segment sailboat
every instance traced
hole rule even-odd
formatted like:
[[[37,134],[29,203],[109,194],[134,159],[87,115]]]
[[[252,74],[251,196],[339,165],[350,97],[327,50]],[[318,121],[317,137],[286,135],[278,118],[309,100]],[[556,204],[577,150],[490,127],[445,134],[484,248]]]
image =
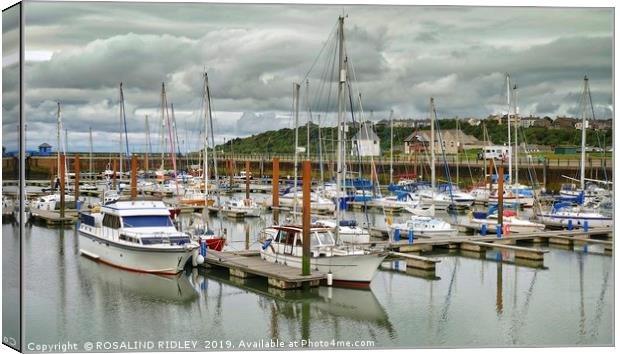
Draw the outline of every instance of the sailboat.
[[[435,195],[436,174],[435,173],[435,131],[436,111],[434,102],[434,98],[430,97],[430,104],[431,128],[430,144],[431,150],[431,185],[428,194],[420,194],[420,201],[423,201],[424,196],[429,196],[426,200],[431,210],[426,216],[422,210],[413,215],[403,223],[394,223],[388,226],[392,232],[393,237],[398,229],[399,233],[402,230],[413,231],[414,235],[435,236],[457,236],[457,229],[450,224],[440,219],[434,218],[434,213],[436,206],[437,199]],[[424,203],[420,205],[424,208]]]
[[[203,167],[204,193],[198,192],[196,197],[202,197],[203,205],[208,206],[213,206],[216,202],[209,196],[209,171],[208,167],[209,163],[209,134],[213,139],[212,110],[211,99],[207,71],[204,74],[203,99],[204,125],[204,135],[203,146],[204,154]],[[214,249],[218,251],[222,250],[227,237],[218,234],[209,228],[202,215],[198,214],[191,219],[192,227],[189,231],[191,237],[199,242],[205,242],[210,249]],[[217,181],[217,166],[215,154],[215,149],[213,149],[213,162],[216,181]],[[219,204],[219,193],[218,195],[218,206]]]
[[[564,193],[560,196],[569,197],[567,201],[559,201],[549,210],[538,212],[537,217],[542,222],[554,226],[568,227],[569,223],[582,226],[587,223],[589,227],[609,227],[613,226],[613,207],[609,202],[612,200],[606,196],[595,188],[586,188],[585,168],[586,148],[586,131],[588,124],[586,117],[589,109],[591,109],[593,120],[594,116],[589,84],[588,77],[584,75],[584,86],[581,97],[582,131],[581,154],[580,189],[571,191],[571,193]],[[575,192],[579,193],[575,196]]]
[[[370,283],[380,265],[386,257],[385,253],[358,248],[354,246],[340,246],[340,203],[336,203],[336,216],[335,235],[330,227],[314,225],[310,227],[310,236],[311,240],[310,249],[311,253],[310,262],[311,268],[322,272],[333,274],[334,283],[338,285],[367,287]],[[285,264],[292,267],[301,268],[303,247],[302,234],[303,230],[301,225],[285,225],[269,227],[263,230],[261,237],[264,241],[260,251],[261,258],[269,262]],[[347,71],[345,66],[344,43],[344,17],[340,16],[338,20],[339,67],[338,74],[338,123],[337,176],[336,180],[338,189],[342,186],[344,174],[343,167],[345,151],[343,142],[344,116],[344,103]]]
[[[59,207],[61,198],[60,191],[60,177],[57,175],[56,182],[56,186],[52,186],[51,190],[58,189],[58,192],[42,196],[33,201],[32,207],[35,209],[46,210],[55,210]],[[61,144],[60,134],[62,127],[62,115],[60,102],[57,102],[57,166],[56,171],[60,174],[61,166]],[[65,202],[75,202],[75,196],[66,193],[64,197]],[[65,188],[68,186],[67,181],[65,181]],[[66,164],[66,160],[64,168],[67,172]],[[63,154],[67,153],[63,148]]]

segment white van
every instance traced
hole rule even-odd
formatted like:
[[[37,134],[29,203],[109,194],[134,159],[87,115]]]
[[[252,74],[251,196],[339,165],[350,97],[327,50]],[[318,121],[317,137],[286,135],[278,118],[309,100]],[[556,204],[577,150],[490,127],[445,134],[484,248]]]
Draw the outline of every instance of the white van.
[[[510,149],[506,146],[486,146],[478,156],[479,160],[485,159],[502,160],[507,160],[510,155]]]

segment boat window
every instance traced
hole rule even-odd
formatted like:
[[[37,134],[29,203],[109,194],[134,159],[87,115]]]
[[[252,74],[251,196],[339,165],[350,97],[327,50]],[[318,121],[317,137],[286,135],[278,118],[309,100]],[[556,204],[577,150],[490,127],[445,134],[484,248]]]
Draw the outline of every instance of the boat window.
[[[311,246],[319,246],[334,245],[335,243],[333,236],[330,232],[316,232],[313,234]]]
[[[104,215],[103,220],[102,222],[103,226],[115,229],[117,229],[121,227],[119,217],[115,215],[105,214]]]
[[[163,215],[141,215],[137,216],[127,216],[123,217],[123,226],[127,228],[138,227],[166,227],[173,226],[169,216]]]

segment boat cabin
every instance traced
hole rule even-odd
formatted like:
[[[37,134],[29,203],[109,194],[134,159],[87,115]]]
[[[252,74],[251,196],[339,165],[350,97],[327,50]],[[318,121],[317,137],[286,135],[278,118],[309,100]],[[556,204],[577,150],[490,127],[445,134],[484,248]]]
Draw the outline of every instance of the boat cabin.
[[[80,213],[80,230],[87,233],[91,233],[97,236],[118,242],[120,241],[136,245],[182,245],[190,242],[190,237],[186,234],[178,231],[171,220],[169,211],[161,201],[120,201],[104,205],[99,213]]]
[[[292,255],[301,257],[303,252],[302,250],[303,244],[303,229],[299,226],[280,226],[273,228],[276,232],[272,239],[271,244],[274,248],[275,253]],[[313,257],[322,257],[328,255],[327,249],[336,245],[334,236],[330,228],[322,226],[313,226],[310,230],[310,246]]]

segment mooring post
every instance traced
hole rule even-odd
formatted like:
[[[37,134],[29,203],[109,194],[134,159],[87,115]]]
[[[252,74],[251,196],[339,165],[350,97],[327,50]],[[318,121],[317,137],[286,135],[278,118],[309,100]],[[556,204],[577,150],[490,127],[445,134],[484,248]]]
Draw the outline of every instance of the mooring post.
[[[60,217],[63,218],[65,217],[65,155],[63,154],[61,155],[60,156],[60,169],[59,173],[60,177],[60,187],[59,185],[60,193]]]
[[[246,160],[245,165],[245,175],[246,173],[245,182],[246,186],[245,191],[246,197],[245,195],[246,200],[249,200],[250,198],[250,161],[248,160]]]
[[[500,165],[498,169],[498,222],[497,229],[498,227],[497,237],[501,237],[502,233],[503,221],[503,201],[504,185],[503,181],[504,177],[504,170],[503,165]]]
[[[116,190],[116,179],[117,167],[116,158],[112,158],[113,173],[112,182],[112,189],[115,190]]]
[[[310,160],[305,160],[303,163],[303,200],[302,215],[303,237],[302,267],[302,275],[310,275],[310,218],[311,212],[310,208],[311,184],[311,164]]]
[[[80,161],[79,154],[74,155],[74,166],[75,176],[74,180],[75,202],[76,208],[79,212],[80,207],[79,203],[80,191],[79,187],[80,177]]]
[[[136,199],[137,195],[137,156],[133,153],[131,160],[131,197],[134,201]]]
[[[273,158],[272,167],[272,200],[273,218],[273,222],[275,225],[279,224],[279,169],[279,158]]]

